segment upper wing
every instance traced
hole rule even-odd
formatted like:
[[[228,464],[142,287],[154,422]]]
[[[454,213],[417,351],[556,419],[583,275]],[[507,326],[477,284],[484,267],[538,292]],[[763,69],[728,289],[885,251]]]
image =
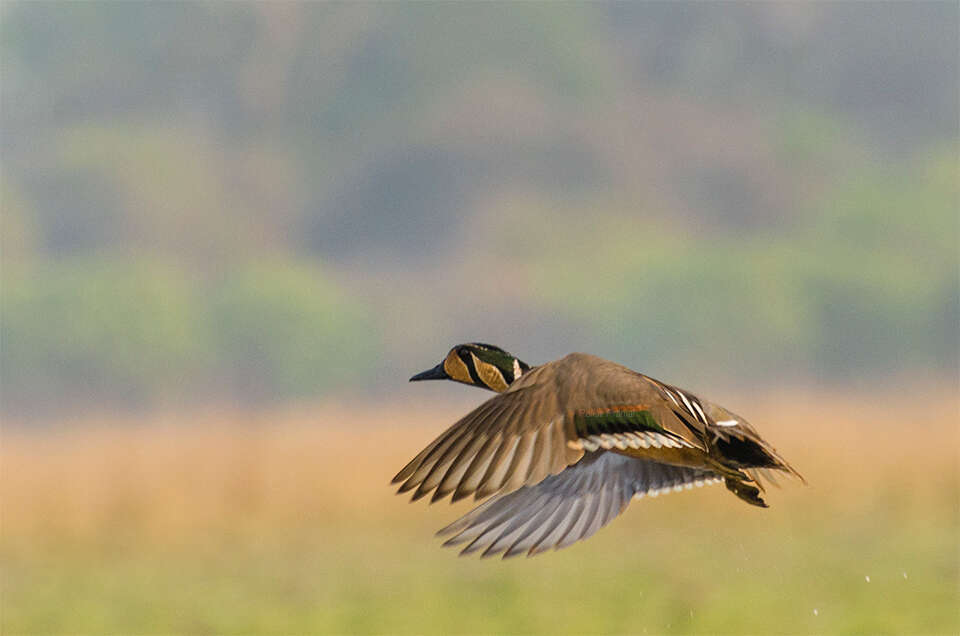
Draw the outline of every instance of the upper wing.
[[[579,460],[584,452],[567,446],[566,419],[548,382],[537,382],[544,366],[528,373],[506,392],[497,395],[479,406],[440,435],[394,477],[393,483],[403,482],[398,491],[403,492],[416,488],[413,498],[417,500],[435,489],[432,502],[452,492],[454,501],[473,494],[481,498],[503,489],[513,490],[527,484],[533,484]]]
[[[469,554],[484,548],[483,557],[504,553],[504,558],[526,552],[529,556],[553,548],[559,549],[590,536],[622,512],[634,496],[652,495],[720,481],[717,476],[709,471],[663,464],[649,460],[629,457],[613,453],[599,451],[586,453],[582,460],[558,474],[548,477],[539,483],[487,501],[453,523],[439,531],[439,535],[453,535],[443,545],[458,545],[469,542],[460,554]]]

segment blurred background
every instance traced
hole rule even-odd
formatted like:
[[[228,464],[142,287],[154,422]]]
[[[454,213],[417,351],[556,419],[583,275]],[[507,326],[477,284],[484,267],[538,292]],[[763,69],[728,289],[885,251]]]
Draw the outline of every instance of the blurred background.
[[[958,438],[958,183],[958,7],[956,3],[84,3],[6,1],[1,5],[0,338],[3,633],[957,633],[960,629]],[[469,508],[409,505],[386,485],[396,469],[486,394],[450,383],[406,385],[409,375],[435,365],[454,343],[497,343],[532,365],[586,350],[698,392],[747,416],[811,481],[770,493],[771,510],[750,510],[717,488],[640,503],[589,542],[556,554],[502,563],[461,560],[431,539],[432,531]]]

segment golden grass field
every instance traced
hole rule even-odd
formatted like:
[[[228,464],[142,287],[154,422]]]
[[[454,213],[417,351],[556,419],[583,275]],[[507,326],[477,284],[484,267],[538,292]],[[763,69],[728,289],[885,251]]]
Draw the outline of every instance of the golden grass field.
[[[2,634],[658,634],[691,633],[714,634],[957,634],[960,630],[960,489],[958,485],[958,405],[955,387],[924,391],[893,386],[879,393],[813,392],[716,399],[747,416],[808,479],[808,487],[792,481],[768,492],[769,510],[750,508],[718,486],[634,502],[625,514],[590,540],[563,551],[505,561],[458,557],[432,536],[436,530],[469,508],[469,503],[410,504],[387,484],[395,471],[464,410],[464,405],[399,404],[353,408],[330,405],[260,414],[215,412],[157,415],[133,421],[87,417],[26,428],[6,422],[2,439]]]

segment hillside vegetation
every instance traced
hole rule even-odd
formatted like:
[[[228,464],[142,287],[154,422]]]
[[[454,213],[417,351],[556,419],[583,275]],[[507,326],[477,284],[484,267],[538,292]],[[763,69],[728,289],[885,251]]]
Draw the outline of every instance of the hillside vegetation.
[[[35,414],[105,407],[161,407],[231,401],[259,405],[394,387],[420,364],[458,341],[493,340],[534,363],[584,349],[693,384],[870,381],[919,371],[956,378],[958,303],[957,220],[957,7],[954,3],[850,4],[665,4],[50,3],[6,2],[2,11],[2,284],[0,288],[0,368],[5,412]]]

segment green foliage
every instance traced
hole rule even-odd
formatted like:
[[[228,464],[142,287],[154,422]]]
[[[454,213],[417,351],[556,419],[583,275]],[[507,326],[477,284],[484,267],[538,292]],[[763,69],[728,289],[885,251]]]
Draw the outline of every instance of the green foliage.
[[[901,366],[955,368],[958,315],[957,208],[958,188],[956,158],[945,154],[918,163],[913,171],[891,174],[884,170],[873,171],[843,184],[826,197],[806,240],[819,256],[804,273],[805,296],[814,327],[820,330],[812,340],[823,368],[851,374],[859,369]]]
[[[2,344],[2,381],[5,406],[17,406],[21,403],[49,406],[73,401],[90,404],[106,395],[125,404],[136,404],[183,390],[186,379],[193,377],[207,358],[204,336],[196,328],[201,318],[195,292],[183,270],[160,262],[105,258],[45,264],[35,268],[17,267],[4,271],[4,283],[0,291],[0,340]]]
[[[0,175],[0,202],[2,202],[2,215],[0,215],[0,258],[5,263],[32,257],[36,248],[36,233],[35,220],[30,213],[30,209],[26,203],[21,193],[12,188],[10,182]]]
[[[509,235],[519,228],[557,222],[541,215],[555,213],[535,206],[518,211],[495,240],[503,242],[505,252],[525,251],[539,302],[587,325],[601,350],[618,352],[624,358],[757,379],[775,368],[828,377],[860,375],[866,369],[954,367],[958,283],[955,239],[957,235],[955,159],[937,156],[921,163],[917,172],[891,176],[879,168],[830,190],[791,234],[709,235],[679,232],[657,222],[641,226],[611,212],[595,211],[589,220],[569,218],[570,233],[539,249],[535,244],[520,245]]]
[[[218,367],[231,385],[233,394],[250,398],[290,397],[316,394],[358,379],[371,368],[375,354],[381,344],[368,314],[327,278],[321,270],[304,264],[275,261],[247,266],[231,272],[209,298],[211,329],[218,354]]]
[[[48,250],[81,253],[104,248],[135,249],[176,257],[198,267],[236,258],[238,250],[267,247],[286,239],[283,225],[290,225],[291,200],[297,197],[297,187],[291,182],[295,173],[286,154],[272,149],[268,143],[245,146],[234,154],[217,144],[204,130],[187,127],[114,122],[110,125],[81,125],[67,129],[55,143],[50,160],[55,169],[40,181],[43,187],[34,211],[39,214]]]
[[[248,401],[265,401],[283,397],[316,395],[370,370],[379,341],[368,313],[333,284],[319,267],[280,261],[233,270],[221,281],[211,284],[190,276],[184,269],[161,260],[99,259],[71,260],[34,267],[18,266],[6,269],[0,295],[0,329],[2,381],[5,407],[56,406],[73,402],[91,405],[105,399],[133,406],[195,398],[204,395],[237,396]]]
[[[2,214],[4,390],[6,404],[68,404],[76,396],[133,403],[205,392],[262,399],[328,391],[364,376],[377,357],[392,377],[441,333],[457,340],[517,338],[521,357],[588,349],[625,362],[755,379],[780,369],[829,379],[926,368],[956,372],[958,320],[955,7],[946,3],[906,4],[880,11],[855,5],[763,5],[451,3],[151,3],[11,3],[5,7],[0,31],[4,64]],[[518,195],[539,203],[502,211],[497,203]],[[382,339],[371,338],[373,314],[384,317]],[[339,267],[315,271],[313,259]]]

